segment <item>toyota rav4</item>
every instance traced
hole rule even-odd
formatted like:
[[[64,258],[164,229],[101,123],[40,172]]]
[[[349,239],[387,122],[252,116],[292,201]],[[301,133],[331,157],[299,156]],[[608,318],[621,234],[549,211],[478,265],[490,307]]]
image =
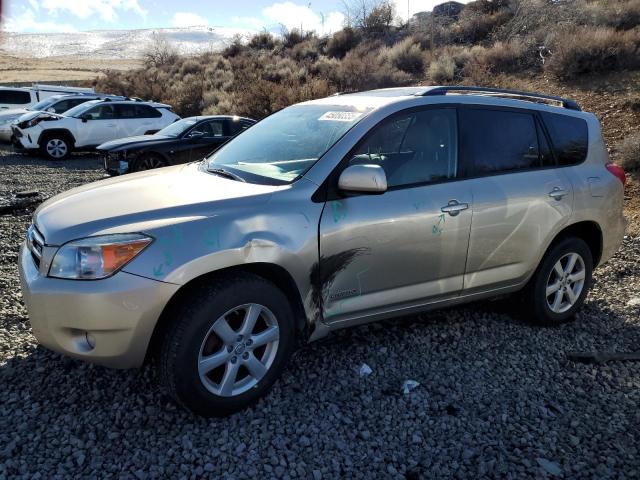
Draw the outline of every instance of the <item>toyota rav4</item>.
[[[61,114],[50,112],[32,112],[24,114],[12,127],[14,145],[20,150],[40,150],[44,156],[56,160],[64,159],[74,150],[90,150],[108,141],[130,136],[155,133],[180,118],[171,109],[169,105],[151,102],[143,102],[131,100],[115,100],[108,99],[85,102]]]
[[[33,331],[42,345],[71,356],[117,368],[139,367],[148,358],[156,358],[162,383],[175,400],[202,415],[223,415],[249,405],[267,392],[283,370],[297,342],[318,339],[335,329],[479,299],[514,294],[523,316],[540,325],[557,325],[572,319],[585,300],[594,268],[608,260],[620,245],[626,224],[622,214],[624,171],[610,163],[597,118],[567,99],[527,93],[466,87],[414,87],[336,96],[295,105],[277,112],[236,137],[204,161],[118,177],[77,188],[49,200],[36,211],[19,258],[23,292]]]

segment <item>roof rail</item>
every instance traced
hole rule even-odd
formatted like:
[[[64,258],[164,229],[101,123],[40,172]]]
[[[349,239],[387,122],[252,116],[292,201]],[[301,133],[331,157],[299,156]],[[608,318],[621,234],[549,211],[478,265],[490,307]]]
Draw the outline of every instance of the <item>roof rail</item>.
[[[558,106],[572,110],[581,111],[581,107],[575,101],[560,97],[533,93],[514,90],[503,89],[482,87],[464,86],[438,86],[419,94],[421,96],[431,96],[446,95],[450,93],[475,94],[479,95],[494,96],[540,103],[545,103]]]

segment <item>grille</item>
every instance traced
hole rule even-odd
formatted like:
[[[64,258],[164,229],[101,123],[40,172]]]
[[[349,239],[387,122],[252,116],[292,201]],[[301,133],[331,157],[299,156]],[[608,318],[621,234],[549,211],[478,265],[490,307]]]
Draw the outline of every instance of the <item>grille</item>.
[[[42,253],[45,242],[44,238],[35,226],[36,225],[31,225],[27,232],[27,245],[31,253],[33,259],[37,267],[39,268],[42,257]]]

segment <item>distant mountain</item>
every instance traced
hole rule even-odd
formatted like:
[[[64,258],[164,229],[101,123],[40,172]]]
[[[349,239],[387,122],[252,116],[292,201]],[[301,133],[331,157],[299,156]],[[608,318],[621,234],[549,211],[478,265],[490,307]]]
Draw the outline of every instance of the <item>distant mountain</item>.
[[[198,27],[130,30],[112,30],[65,33],[33,34],[3,32],[0,38],[0,53],[18,57],[39,58],[72,55],[97,58],[121,58],[125,59],[138,58],[153,41],[154,35],[162,35],[182,54],[192,54],[224,48],[236,34],[249,35],[252,31],[232,28],[211,28],[202,26]]]

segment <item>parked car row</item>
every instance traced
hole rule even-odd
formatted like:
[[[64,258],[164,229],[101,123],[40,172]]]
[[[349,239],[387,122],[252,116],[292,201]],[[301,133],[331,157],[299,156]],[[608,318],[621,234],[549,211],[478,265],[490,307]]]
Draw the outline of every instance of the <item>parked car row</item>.
[[[90,88],[61,86],[37,84],[30,87],[0,87],[0,110],[20,108],[27,108],[54,95],[67,94],[95,94],[94,89]]]
[[[97,150],[103,154],[105,170],[113,175],[162,167],[201,159],[256,122],[252,119],[235,116],[201,116],[182,119],[166,104],[92,92],[80,92],[73,94],[55,95],[29,106],[0,111],[0,141],[11,142],[18,151],[30,152],[35,151],[52,160],[62,160],[75,150]]]
[[[189,162],[201,159],[244,130],[255,124],[255,120],[233,116],[199,116],[182,119],[166,127],[155,134],[123,138],[105,143],[97,148],[103,155],[105,168],[109,174],[115,175]]]

